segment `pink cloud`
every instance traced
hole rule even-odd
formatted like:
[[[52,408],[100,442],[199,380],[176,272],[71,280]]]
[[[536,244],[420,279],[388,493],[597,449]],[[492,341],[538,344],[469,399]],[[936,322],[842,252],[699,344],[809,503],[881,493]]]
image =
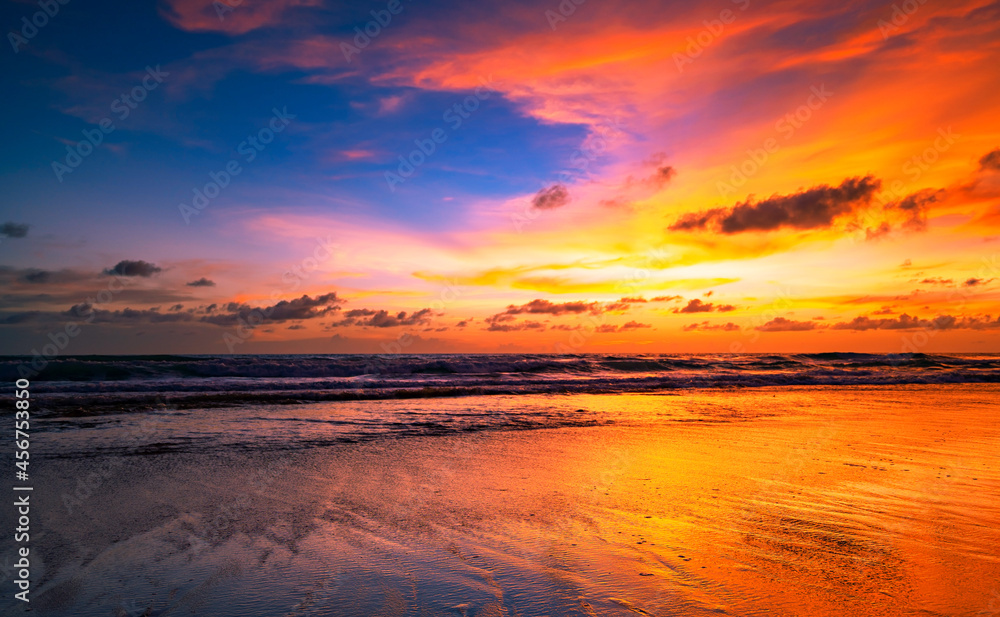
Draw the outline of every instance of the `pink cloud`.
[[[183,30],[194,32],[220,32],[232,35],[238,35],[264,27],[276,25],[288,9],[300,6],[319,6],[319,0],[270,0],[263,2],[240,0],[166,0],[160,9],[160,14],[173,25]]]

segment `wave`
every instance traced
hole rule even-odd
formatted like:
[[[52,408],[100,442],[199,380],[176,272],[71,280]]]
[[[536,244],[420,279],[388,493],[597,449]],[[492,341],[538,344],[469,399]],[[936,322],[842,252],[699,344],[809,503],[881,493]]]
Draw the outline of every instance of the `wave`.
[[[628,355],[460,354],[438,355],[292,355],[214,356],[153,355],[141,356],[72,356],[54,359],[47,364],[34,381],[115,381],[175,378],[210,378],[233,377],[256,378],[340,378],[378,375],[591,374],[671,373],[677,371],[708,371],[728,369],[752,372],[779,369],[795,370],[823,366],[834,368],[882,367],[891,368],[943,368],[1000,369],[1000,355],[869,354],[861,353],[816,353],[812,354],[769,355]],[[32,358],[24,356],[0,357],[0,378],[10,381],[21,376],[19,367],[30,366]]]
[[[166,406],[212,408],[257,405],[284,405],[328,401],[439,398],[480,395],[659,392],[697,388],[744,388],[778,386],[838,386],[977,383],[1000,383],[1000,355],[820,353],[814,354],[707,355],[607,354],[552,355],[529,354],[515,355],[486,354],[414,355],[110,356],[75,356],[55,359],[31,382],[39,410],[71,415],[130,412]],[[16,380],[25,357],[0,357],[0,375],[9,382]]]

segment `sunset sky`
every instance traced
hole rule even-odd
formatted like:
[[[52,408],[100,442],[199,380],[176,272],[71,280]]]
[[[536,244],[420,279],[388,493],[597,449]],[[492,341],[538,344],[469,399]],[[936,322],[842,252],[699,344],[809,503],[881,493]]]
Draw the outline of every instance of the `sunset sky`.
[[[607,2],[596,0],[483,3],[392,0],[335,3],[322,0],[95,2],[46,0],[4,3],[2,200],[0,204],[0,353],[189,353],[658,352],[1000,352],[1000,2],[852,1]]]

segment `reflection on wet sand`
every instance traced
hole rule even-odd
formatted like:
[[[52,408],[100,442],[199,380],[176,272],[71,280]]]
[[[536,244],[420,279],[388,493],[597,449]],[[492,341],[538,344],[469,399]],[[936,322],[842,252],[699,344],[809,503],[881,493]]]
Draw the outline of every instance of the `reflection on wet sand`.
[[[387,439],[291,452],[231,451],[138,456],[70,515],[56,496],[72,487],[68,468],[99,464],[48,460],[56,490],[47,493],[44,546],[47,576],[32,607],[40,614],[259,615],[909,615],[972,615],[996,613],[1000,563],[1000,432],[996,417],[997,386],[970,385],[949,387],[808,388],[689,392],[682,395],[580,395],[550,400],[614,422],[536,430]],[[544,398],[518,403],[544,405]]]

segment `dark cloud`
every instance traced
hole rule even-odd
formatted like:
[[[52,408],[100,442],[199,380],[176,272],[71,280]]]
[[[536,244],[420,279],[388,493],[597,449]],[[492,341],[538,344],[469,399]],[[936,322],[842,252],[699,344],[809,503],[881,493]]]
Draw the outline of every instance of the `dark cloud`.
[[[271,306],[254,308],[248,305],[231,302],[224,307],[224,312],[211,311],[211,314],[202,317],[201,321],[222,326],[229,326],[244,322],[253,323],[273,322],[278,323],[293,320],[300,320],[311,319],[324,316],[333,311],[339,310],[343,300],[337,297],[335,291],[327,294],[313,298],[307,295],[289,301],[283,300]]]
[[[993,281],[995,279],[970,278],[963,282],[963,286],[968,287],[973,287],[987,284]]]
[[[980,158],[979,162],[981,170],[1000,170],[1000,147],[988,153]]]
[[[632,304],[647,303],[658,303],[684,299],[680,296],[658,296],[647,300],[648,299],[641,297],[623,297],[616,301],[604,305],[603,312],[612,311],[627,310]],[[596,309],[591,312],[602,312]]]
[[[26,224],[20,224],[8,221],[0,225],[0,236],[11,238],[23,238],[27,236],[30,226]]]
[[[127,308],[119,310],[109,310],[97,308],[87,303],[82,303],[73,306],[61,315],[65,317],[80,320],[90,323],[115,324],[164,323],[193,321],[196,317],[189,313],[162,313],[157,309],[137,309]]]
[[[812,229],[829,227],[837,217],[869,203],[881,185],[881,181],[869,175],[864,177],[849,178],[836,187],[822,185],[789,195],[775,195],[765,200],[754,203],[750,200],[737,204],[731,210],[714,209],[699,213],[690,213],[679,218],[669,229],[675,231],[713,230],[726,234],[732,234],[753,231],[770,231],[785,227],[797,229]]]
[[[47,317],[47,314],[40,311],[24,311],[19,312],[0,314],[0,324],[5,325],[10,325],[19,324],[42,320]]]
[[[141,260],[122,260],[113,267],[104,270],[103,273],[109,275],[131,277],[150,277],[162,271],[162,269],[151,263]]]
[[[1000,328],[1000,317],[993,319],[990,315],[980,316],[963,316],[939,315],[931,319],[921,318],[906,314],[902,314],[895,318],[872,319],[866,315],[857,317],[849,322],[841,322],[833,325],[832,329],[843,330],[863,331],[872,330],[910,330],[917,329],[940,330],[967,329],[978,330]]]
[[[708,321],[704,321],[699,323],[693,323],[683,327],[683,331],[737,331],[741,329],[740,326],[734,323],[730,322],[723,324],[712,324]]]
[[[401,311],[394,314],[390,314],[385,310],[379,310],[367,320],[360,321],[359,325],[383,328],[390,327],[422,325],[430,322],[430,319],[433,315],[432,309],[424,308],[409,314],[405,311]]]
[[[330,327],[358,326],[384,328],[407,326],[425,325],[430,323],[433,312],[429,307],[410,313],[403,311],[391,313],[386,310],[364,309],[353,309],[344,313],[341,320],[332,323]]]
[[[630,310],[633,304],[648,302],[644,299],[623,298],[620,300],[606,304],[603,308],[603,312],[624,312]]]
[[[563,206],[569,203],[570,199],[568,191],[564,185],[560,184],[556,184],[552,186],[541,190],[532,198],[532,207],[539,210],[554,209]]]
[[[675,313],[686,313],[717,312],[727,312],[735,310],[736,307],[732,305],[724,305],[712,303],[706,303],[699,299],[691,299],[687,305],[681,308],[672,310]]]
[[[892,226],[886,221],[882,221],[876,228],[866,228],[865,233],[865,241],[872,241],[880,239],[890,234],[892,230]]]
[[[536,299],[519,306],[515,305],[509,305],[502,314],[510,315],[523,314],[548,314],[552,315],[573,314],[578,314],[586,312],[599,313],[600,309],[597,302],[582,302],[582,301],[559,303],[554,303],[548,300],[540,299]]]
[[[673,224],[668,228],[673,231],[692,231],[705,229],[714,221],[723,217],[726,211],[724,209],[719,208],[697,213],[688,213],[683,215]]]
[[[94,274],[87,274],[67,269],[55,271],[31,268],[22,270],[17,273],[17,280],[21,282],[33,285],[56,284],[64,285],[70,283],[94,279]]]
[[[621,325],[603,324],[598,326],[593,330],[597,333],[609,333],[622,332],[646,328],[652,328],[652,324],[646,324],[635,321],[631,321]]]
[[[635,304],[672,300],[679,297],[671,296],[663,296],[650,300],[640,297],[624,297],[616,301],[602,304],[598,302],[572,301],[560,303],[556,303],[543,299],[536,299],[521,305],[510,305],[502,312],[488,317],[485,321],[489,325],[488,330],[501,331],[524,329],[518,325],[513,324],[517,315],[551,315],[555,316],[588,314],[599,315],[603,313],[628,311]],[[554,329],[567,329],[559,326],[553,326]]]
[[[927,226],[927,213],[931,205],[941,200],[947,193],[943,190],[926,189],[910,195],[897,202],[890,203],[886,206],[886,210],[895,210],[905,214],[907,218],[902,224],[902,228],[914,231],[925,231]]]
[[[652,325],[650,324],[641,323],[636,321],[630,321],[619,326],[619,331],[626,331],[631,330],[648,328],[652,328]]]
[[[940,277],[932,277],[930,278],[926,278],[919,280],[919,284],[934,285],[952,285],[955,281],[952,279],[947,279]]]
[[[541,330],[545,329],[545,325],[536,321],[528,321],[516,323],[502,323],[499,321],[492,321],[487,318],[488,327],[484,328],[484,330],[491,331],[499,331],[504,332],[536,329]]]
[[[661,188],[671,181],[676,175],[676,171],[674,167],[667,165],[656,168],[656,172],[648,178],[647,177],[646,182],[656,188]]]
[[[857,317],[849,322],[842,322],[832,325],[832,329],[861,331],[874,330],[903,330],[934,327],[931,321],[904,314],[894,318],[888,318],[872,319],[866,315]],[[954,317],[943,320],[942,324],[951,327]]]
[[[783,317],[777,317],[755,329],[765,332],[803,331],[812,330],[822,326],[814,321],[807,322],[791,320]]]
[[[26,273],[22,276],[22,280],[28,283],[39,284],[43,284],[49,282],[52,272],[41,270],[34,270]]]
[[[0,266],[0,286],[7,288],[15,288],[23,285],[38,286],[49,284],[56,284],[65,287],[73,283],[85,281],[92,283],[98,280],[94,273],[85,273],[67,269],[57,270],[47,270],[36,268],[29,268],[19,269]],[[90,285],[86,289],[90,289]]]
[[[186,283],[186,286],[195,287],[211,287],[216,285],[215,282],[204,277],[200,278],[200,279]]]

